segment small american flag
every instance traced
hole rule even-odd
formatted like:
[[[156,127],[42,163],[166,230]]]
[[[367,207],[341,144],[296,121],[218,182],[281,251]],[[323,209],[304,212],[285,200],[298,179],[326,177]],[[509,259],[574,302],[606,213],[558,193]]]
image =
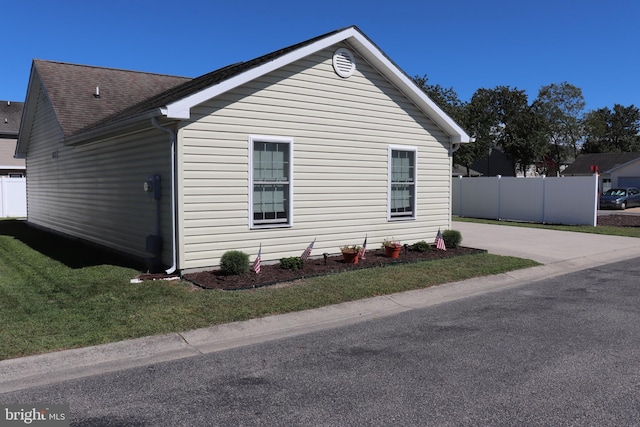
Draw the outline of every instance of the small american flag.
[[[310,255],[314,245],[315,241],[315,238],[307,247],[303,253],[302,252],[301,259],[303,260],[307,260]]]
[[[441,234],[441,230],[439,229],[437,234],[435,244],[436,242],[436,247],[437,249],[446,251],[446,248],[442,233]]]
[[[259,251],[255,260],[253,264],[253,269],[257,275],[258,273],[259,275],[261,268],[261,243],[260,246]]]
[[[365,259],[366,248],[367,242],[367,236],[366,236],[360,252],[360,259]]]

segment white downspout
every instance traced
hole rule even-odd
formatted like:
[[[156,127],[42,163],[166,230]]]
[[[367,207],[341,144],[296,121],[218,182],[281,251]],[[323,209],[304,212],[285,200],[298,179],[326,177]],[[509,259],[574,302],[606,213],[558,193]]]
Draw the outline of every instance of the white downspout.
[[[175,134],[171,129],[161,126],[157,121],[156,117],[152,117],[151,122],[154,127],[169,134],[171,151],[171,201],[172,223],[172,265],[169,269],[165,270],[165,274],[171,274],[175,272],[177,268],[176,225],[176,211],[175,200],[176,200],[175,189],[176,153],[175,146],[176,139]]]

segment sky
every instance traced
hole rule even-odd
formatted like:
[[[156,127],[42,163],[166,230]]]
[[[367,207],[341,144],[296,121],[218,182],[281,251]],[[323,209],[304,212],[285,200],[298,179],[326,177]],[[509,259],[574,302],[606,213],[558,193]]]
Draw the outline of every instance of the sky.
[[[531,103],[542,86],[567,82],[582,89],[588,111],[615,105],[640,106],[640,0],[419,0],[415,1],[345,0],[268,0],[36,0],[20,1],[2,0],[3,42],[0,54],[0,100],[25,101],[32,59],[40,59],[182,76],[195,77],[236,62],[248,60],[334,30],[356,25],[409,76],[427,76],[429,83],[453,89],[463,101],[469,101],[476,90],[503,86],[526,91]]]

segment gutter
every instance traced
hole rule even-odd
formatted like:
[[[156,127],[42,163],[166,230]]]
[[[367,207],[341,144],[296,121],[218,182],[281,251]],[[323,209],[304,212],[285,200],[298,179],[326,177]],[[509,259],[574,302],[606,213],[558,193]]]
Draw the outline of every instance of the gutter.
[[[466,143],[465,142],[457,141],[452,141],[451,145],[450,154],[452,154],[456,152],[460,148],[462,143]],[[473,143],[476,141],[475,137],[470,137],[468,143]]]
[[[177,269],[177,251],[176,220],[176,201],[175,188],[176,154],[175,144],[176,142],[176,137],[174,131],[166,127],[159,125],[156,117],[152,117],[151,122],[154,127],[162,131],[166,132],[169,136],[171,151],[171,197],[172,227],[172,265],[169,269],[165,270],[165,274],[173,274]]]
[[[141,114],[114,122],[109,124],[85,131],[66,137],[62,141],[64,145],[71,146],[84,145],[90,143],[98,138],[102,138],[108,135],[112,132],[121,130],[122,127],[131,126],[151,118],[153,124],[153,119],[162,114],[158,108]]]

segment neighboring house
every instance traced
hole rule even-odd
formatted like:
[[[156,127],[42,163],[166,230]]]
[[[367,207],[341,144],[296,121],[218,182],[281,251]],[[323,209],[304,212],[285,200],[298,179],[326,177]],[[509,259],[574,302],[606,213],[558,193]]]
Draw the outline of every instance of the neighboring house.
[[[483,176],[495,176],[499,175],[504,176],[514,176],[515,166],[514,162],[499,148],[494,148],[490,150],[489,155],[475,161],[471,164],[471,168],[478,172]]]
[[[17,152],[27,158],[28,223],[84,239],[139,257],[156,256],[167,272],[200,270],[217,266],[227,250],[241,250],[254,257],[261,245],[263,261],[274,261],[286,256],[299,256],[315,238],[314,255],[339,252],[339,245],[361,244],[366,235],[370,249],[387,237],[404,241],[433,240],[438,230],[451,227],[451,157],[458,144],[469,142],[470,137],[411,81],[381,50],[356,27],[349,27],[192,79],[35,60],[32,67]]]
[[[561,173],[565,176],[571,176],[592,175],[596,170],[599,174],[599,191],[604,192],[611,188],[622,187],[635,187],[640,188],[640,152],[628,152],[626,153],[599,153],[581,154]]]
[[[455,177],[461,177],[459,176],[468,177],[479,177],[483,175],[479,172],[475,170],[470,168],[468,170],[465,166],[454,164],[453,163],[452,176]]]
[[[24,102],[0,101],[0,177],[23,178],[26,172],[25,159],[14,158],[23,108]]]

